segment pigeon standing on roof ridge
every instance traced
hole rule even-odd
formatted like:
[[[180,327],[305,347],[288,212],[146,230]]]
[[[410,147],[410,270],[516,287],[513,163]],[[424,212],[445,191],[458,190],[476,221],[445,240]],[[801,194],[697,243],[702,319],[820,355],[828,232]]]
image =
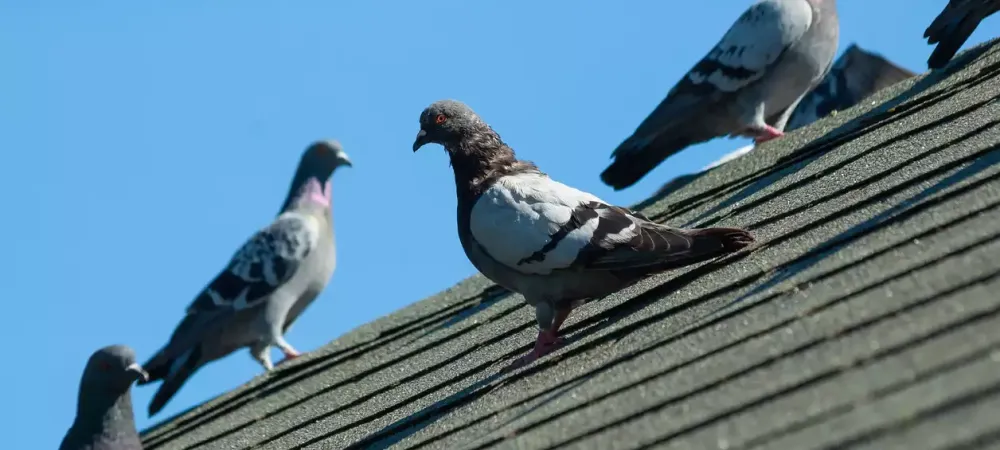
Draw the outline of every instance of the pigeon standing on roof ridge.
[[[667,158],[689,146],[723,136],[747,136],[759,143],[781,136],[791,113],[806,94],[821,81],[831,67],[839,39],[839,23],[835,0],[760,0],[749,7],[735,22],[714,48],[673,87],[666,97],[612,153],[613,162],[601,173],[601,180],[618,191],[633,185]]]
[[[793,130],[804,127],[837,111],[843,111],[855,105],[876,92],[916,75],[915,73],[897,65],[880,55],[863,49],[852,43],[836,61],[831,69],[821,82],[800,101],[787,124],[786,129]],[[728,153],[703,168],[698,172],[681,175],[667,182],[656,192],[655,197],[666,195],[680,188],[707,171],[742,157],[754,149],[754,145],[750,144]]]
[[[455,177],[458,202],[458,234],[467,257],[481,273],[504,288],[522,294],[527,302],[534,306],[539,333],[533,350],[513,363],[512,368],[527,364],[559,347],[558,330],[574,306],[583,300],[606,296],[655,273],[704,261],[740,250],[754,241],[748,231],[732,228],[678,229],[656,223],[633,211],[612,205],[596,197],[553,180],[531,163],[517,159],[512,148],[506,145],[497,133],[467,106],[455,100],[442,100],[432,104],[420,114],[420,130],[413,145],[414,152],[427,143],[442,144],[449,156]]]
[[[1000,0],[950,0],[943,10],[926,29],[923,37],[927,39],[929,45],[937,44],[928,60],[928,67],[932,69],[939,69],[945,67],[976,29],[982,20],[1000,10]]]
[[[247,346],[253,358],[269,371],[273,368],[269,348],[274,345],[284,353],[286,361],[300,354],[282,337],[294,321],[328,284],[337,263],[333,229],[331,176],[338,167],[352,164],[337,141],[318,141],[309,146],[302,155],[288,193],[276,219],[250,237],[232,257],[226,267],[204,288],[187,309],[186,314],[165,346],[145,364],[150,379],[140,384],[163,380],[149,407],[149,414],[154,415],[161,409],[192,374],[202,366]]]
[[[113,345],[96,350],[89,358],[80,381],[76,415],[73,423],[65,435],[60,445],[59,450],[142,450],[142,444],[135,425],[131,396],[131,385],[138,379],[144,379],[148,375],[136,362],[135,352],[130,348],[122,345]]]

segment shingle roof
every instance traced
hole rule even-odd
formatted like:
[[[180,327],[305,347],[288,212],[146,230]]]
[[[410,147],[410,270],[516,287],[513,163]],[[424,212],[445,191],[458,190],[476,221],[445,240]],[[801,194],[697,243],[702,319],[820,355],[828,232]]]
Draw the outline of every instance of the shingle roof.
[[[876,448],[1000,448],[1000,229],[1000,47],[987,44],[957,57],[953,71],[917,77],[874,95],[863,104],[798,131],[708,173],[662,199],[647,202],[646,215],[676,225],[730,225],[750,228],[762,244],[752,252],[656,276],[617,294],[581,307],[566,323],[570,345],[516,373],[500,375],[498,370],[530,347],[535,336],[533,313],[518,297],[503,293],[479,276],[359,328],[299,360],[144,432],[146,449],[231,448],[601,448]]]

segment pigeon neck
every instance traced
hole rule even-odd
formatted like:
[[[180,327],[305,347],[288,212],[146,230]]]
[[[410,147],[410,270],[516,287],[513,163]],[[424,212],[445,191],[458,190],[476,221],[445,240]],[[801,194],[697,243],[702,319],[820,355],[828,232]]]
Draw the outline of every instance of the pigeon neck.
[[[107,391],[107,387],[103,386],[99,388],[81,389],[78,401],[76,418],[72,428],[76,432],[84,435],[107,434],[111,437],[122,437],[116,435],[122,433],[134,433],[135,428],[131,397],[129,387],[120,395]]]
[[[330,209],[332,200],[332,181],[329,176],[323,177],[317,174],[304,170],[300,169],[293,181],[285,201],[281,208],[281,212],[306,207],[315,207]],[[321,182],[320,179],[326,179],[325,183]]]
[[[459,198],[469,202],[473,201],[498,178],[520,171],[521,167],[529,169],[535,167],[530,163],[519,161],[512,149],[500,140],[499,136],[490,130],[489,134],[481,134],[447,146],[456,180],[457,193]]]

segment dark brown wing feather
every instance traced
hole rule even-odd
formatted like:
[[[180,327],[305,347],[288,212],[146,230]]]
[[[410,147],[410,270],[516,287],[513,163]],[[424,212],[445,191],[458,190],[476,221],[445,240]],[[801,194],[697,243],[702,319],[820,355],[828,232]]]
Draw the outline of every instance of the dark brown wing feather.
[[[751,235],[744,230],[732,228],[678,229],[651,222],[639,214],[623,208],[593,202],[585,205],[600,216],[600,220],[588,246],[581,251],[573,267],[582,270],[622,270],[646,268],[660,270],[689,265],[742,249],[754,241]]]

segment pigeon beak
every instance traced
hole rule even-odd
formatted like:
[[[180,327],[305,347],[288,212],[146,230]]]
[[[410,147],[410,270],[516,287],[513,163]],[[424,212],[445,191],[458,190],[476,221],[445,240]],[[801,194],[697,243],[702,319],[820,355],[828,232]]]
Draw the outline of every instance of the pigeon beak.
[[[135,374],[137,378],[140,378],[143,382],[148,381],[149,376],[147,372],[137,363],[133,363],[126,367],[126,371],[131,372]]]
[[[415,152],[424,145],[429,142],[428,133],[422,128],[417,134],[415,141],[413,145],[413,152]]]
[[[346,154],[342,153],[340,155],[340,164],[345,166],[352,167],[353,167],[353,165],[351,161],[347,156]]]

